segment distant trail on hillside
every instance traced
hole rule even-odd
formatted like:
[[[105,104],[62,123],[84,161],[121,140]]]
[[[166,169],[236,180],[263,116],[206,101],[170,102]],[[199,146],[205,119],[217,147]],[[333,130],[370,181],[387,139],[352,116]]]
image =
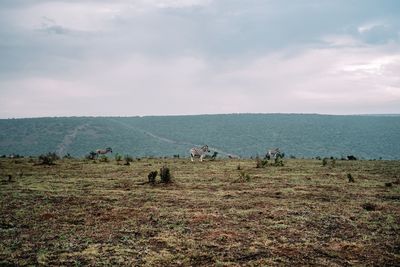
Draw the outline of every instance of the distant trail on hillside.
[[[111,121],[115,123],[117,123],[127,128],[129,128],[136,131],[140,131],[145,134],[151,137],[160,141],[172,144],[183,145],[187,145],[191,147],[196,146],[201,146],[201,145],[183,141],[178,141],[167,138],[160,136],[159,136],[148,131],[140,128],[134,127],[126,123],[113,119],[108,119]],[[227,156],[230,155],[235,157],[239,157],[237,155],[223,151],[223,150],[214,147],[210,147],[208,148],[219,153]]]
[[[72,144],[78,133],[78,132],[82,130],[88,126],[88,124],[83,124],[74,128],[72,132],[68,134],[65,135],[63,140],[58,146],[56,152],[56,154],[60,156],[64,155],[67,150],[71,144]]]

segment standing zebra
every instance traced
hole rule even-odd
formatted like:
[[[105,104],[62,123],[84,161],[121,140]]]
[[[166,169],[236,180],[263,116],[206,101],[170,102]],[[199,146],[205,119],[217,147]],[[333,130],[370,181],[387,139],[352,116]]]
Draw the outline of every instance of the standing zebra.
[[[280,148],[274,148],[276,149],[272,149],[268,150],[266,155],[265,158],[269,159],[273,158],[275,159],[276,157],[281,155],[281,153],[279,149]]]
[[[110,147],[106,148],[105,150],[103,149],[98,149],[95,151],[97,155],[97,156],[101,154],[102,155],[107,154],[108,152],[112,153],[112,148]]]
[[[190,149],[191,159],[191,161],[194,161],[194,157],[199,157],[201,162],[206,154],[206,153],[210,152],[208,145],[205,145],[200,148],[199,147],[195,147]]]

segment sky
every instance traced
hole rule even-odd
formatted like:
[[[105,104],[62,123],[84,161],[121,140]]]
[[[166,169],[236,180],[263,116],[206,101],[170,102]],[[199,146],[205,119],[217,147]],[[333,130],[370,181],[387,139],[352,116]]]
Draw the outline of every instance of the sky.
[[[400,1],[396,0],[125,0],[0,0],[0,118],[71,116],[128,116],[251,113],[382,114],[400,114]]]

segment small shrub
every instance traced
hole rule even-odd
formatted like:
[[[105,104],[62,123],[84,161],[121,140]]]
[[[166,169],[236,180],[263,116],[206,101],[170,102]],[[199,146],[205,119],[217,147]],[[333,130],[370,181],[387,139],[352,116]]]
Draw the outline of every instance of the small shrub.
[[[364,203],[362,206],[365,210],[370,211],[375,211],[377,207],[377,205],[373,203],[367,202],[368,203]]]
[[[72,159],[73,157],[68,153],[65,155],[64,155],[63,159]]]
[[[180,155],[179,154],[175,154],[174,153],[173,158],[180,158]]]
[[[148,176],[149,183],[153,185],[155,184],[157,175],[158,173],[157,171],[153,171],[149,173]]]
[[[117,153],[117,155],[116,153],[114,157],[116,161],[119,165],[119,161],[120,163],[122,160],[122,155],[121,155]]]
[[[349,173],[348,172],[347,177],[349,182],[354,183],[355,181],[351,174]]]
[[[162,184],[163,183],[170,183],[172,181],[172,177],[170,171],[170,169],[168,167],[164,166],[160,169],[160,175]]]
[[[239,179],[240,181],[244,181],[249,182],[251,178],[249,174],[243,171],[241,171],[239,175]]]
[[[393,184],[390,182],[388,182],[384,184],[386,185],[384,186],[388,187],[392,187]]]
[[[281,155],[277,155],[279,156],[276,156],[274,163],[274,166],[284,166],[284,163]]]
[[[54,162],[59,159],[58,155],[57,154],[53,152],[54,153],[48,152],[50,153],[40,155],[39,158],[39,164],[44,165],[52,165],[56,164]]]
[[[326,166],[328,163],[328,158],[324,157],[326,158],[323,158],[322,163],[323,166]]]
[[[332,159],[331,162],[331,166],[333,169],[336,165],[336,159]]]
[[[258,155],[256,158],[256,168],[265,168],[268,164],[268,159],[261,160]]]
[[[89,160],[95,160],[97,156],[97,153],[93,151],[90,151],[92,152],[88,152],[90,153],[86,155],[85,158]]]
[[[100,162],[108,162],[109,161],[107,157],[108,156],[102,155],[99,159]]]
[[[124,165],[130,165],[131,162],[133,162],[133,158],[129,155],[125,155],[124,157],[124,161],[125,161]]]
[[[237,166],[237,170],[241,170],[241,165],[239,163]]]
[[[349,160],[357,160],[357,158],[353,155],[348,155],[347,158]]]

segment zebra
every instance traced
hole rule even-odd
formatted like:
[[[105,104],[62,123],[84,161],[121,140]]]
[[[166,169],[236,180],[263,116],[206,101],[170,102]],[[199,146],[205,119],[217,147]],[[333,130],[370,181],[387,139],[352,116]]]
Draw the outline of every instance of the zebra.
[[[194,157],[199,157],[201,162],[206,154],[206,153],[210,152],[208,145],[205,145],[200,148],[199,147],[195,147],[190,149],[191,159],[191,161],[194,161]]]
[[[108,152],[112,153],[112,149],[111,147],[107,147],[104,151],[104,149],[98,149],[95,151],[97,155],[97,156],[101,154],[102,155],[107,154]]]
[[[267,153],[265,157],[267,159],[271,159],[271,158],[275,159],[277,156],[281,156],[282,154],[279,149],[280,148],[274,148],[276,149],[271,149],[267,151]]]

